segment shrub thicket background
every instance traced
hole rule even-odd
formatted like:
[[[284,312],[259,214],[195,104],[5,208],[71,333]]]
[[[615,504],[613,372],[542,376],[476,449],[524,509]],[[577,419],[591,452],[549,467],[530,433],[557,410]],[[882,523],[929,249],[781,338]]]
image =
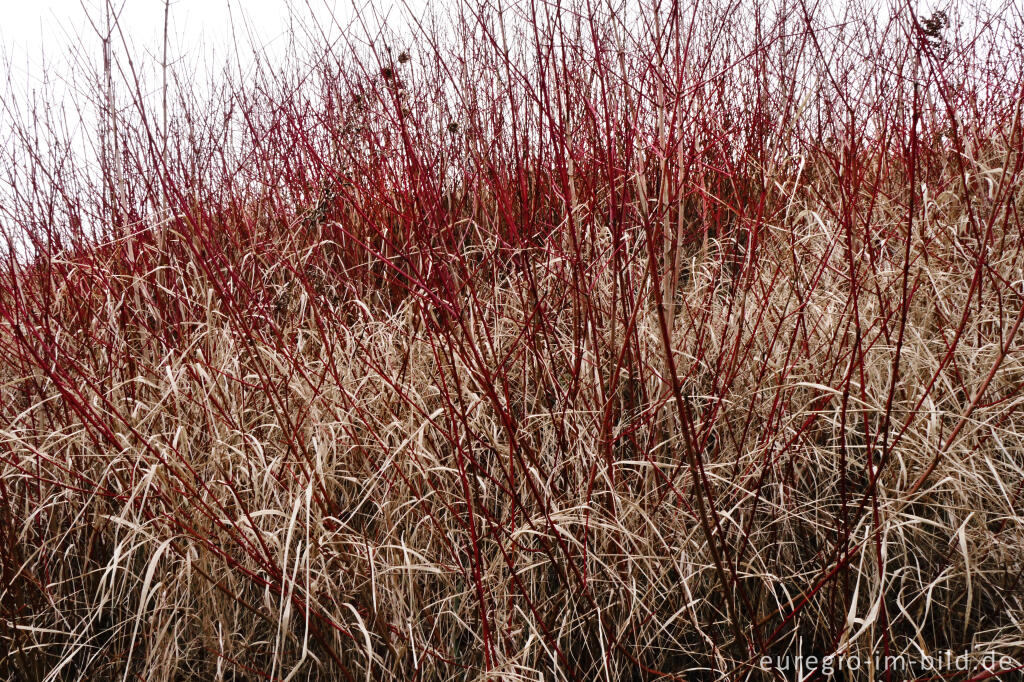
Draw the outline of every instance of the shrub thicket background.
[[[125,51],[112,24],[98,66],[74,74],[96,97],[62,103],[40,99],[18,109],[0,156],[6,183],[0,221],[0,674],[11,680],[502,680],[795,679],[797,674],[760,668],[762,655],[842,653],[865,661],[842,679],[889,679],[873,658],[970,652],[971,669],[952,678],[981,678],[986,653],[1024,659],[1024,414],[1024,277],[1021,8],[956,5],[921,16],[909,7],[856,2],[842,8],[780,0],[768,3],[451,3],[411,17],[400,34],[367,10],[334,41],[299,34],[286,60],[203,76]]]

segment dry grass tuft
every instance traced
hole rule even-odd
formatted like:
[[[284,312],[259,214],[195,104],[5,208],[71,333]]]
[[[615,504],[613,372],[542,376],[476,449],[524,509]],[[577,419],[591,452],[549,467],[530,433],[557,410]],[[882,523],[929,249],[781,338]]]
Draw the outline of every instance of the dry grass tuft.
[[[395,68],[353,48],[293,82],[268,68],[251,87],[229,86],[205,114],[185,92],[175,105],[167,148],[146,147],[147,119],[121,121],[123,167],[104,166],[98,183],[46,157],[7,156],[12,188],[48,168],[50,180],[2,209],[29,244],[9,247],[0,293],[0,671],[9,679],[298,680],[797,679],[798,673],[763,663],[766,657],[826,655],[858,656],[864,667],[835,673],[845,679],[908,678],[895,661],[968,652],[957,679],[980,679],[987,654],[1024,663],[1024,414],[1024,240],[1020,73],[990,69],[1001,47],[901,13],[884,26],[863,7],[853,38],[828,32],[813,15],[709,7],[694,15],[695,36],[666,9],[645,7],[632,19],[591,9],[583,23],[551,12],[500,19],[489,7],[452,7],[452,34],[418,28],[415,65],[403,51]],[[730,55],[709,38],[731,26],[738,51]],[[374,85],[401,70],[404,94]],[[1008,9],[1002,24],[1020,32],[1020,17]],[[856,61],[862,44],[873,45],[874,62]]]

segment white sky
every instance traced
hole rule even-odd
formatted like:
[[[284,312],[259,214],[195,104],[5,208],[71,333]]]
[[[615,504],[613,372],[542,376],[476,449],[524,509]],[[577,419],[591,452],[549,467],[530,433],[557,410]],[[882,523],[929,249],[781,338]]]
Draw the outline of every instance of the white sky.
[[[272,50],[288,35],[289,4],[293,5],[297,14],[330,28],[332,14],[343,26],[356,7],[375,10],[379,18],[389,13],[397,20],[401,6],[408,5],[419,11],[431,5],[444,4],[441,0],[170,0],[170,57],[191,60],[201,50],[217,65],[232,53],[227,47],[233,19],[237,27],[243,17],[254,32],[253,41]],[[98,23],[102,23],[105,0],[4,0],[0,20],[0,70],[8,67],[12,81],[16,92],[40,77],[43,58],[53,67],[59,67],[77,39],[86,39],[87,55],[99,50],[98,40],[87,18],[87,12]],[[165,0],[110,0],[119,16],[121,26],[133,46],[132,54],[148,51],[156,57],[161,53]],[[944,6],[951,0],[911,0],[925,14],[932,6]],[[987,0],[985,4],[994,7],[1015,0]],[[893,0],[878,0],[880,9]]]
[[[105,3],[112,4],[129,45],[128,54],[151,67],[160,61],[163,46],[164,0],[0,0],[0,99],[10,94],[20,106],[31,99],[31,92],[39,87],[45,71],[50,75],[50,94],[57,93],[57,100],[75,97],[85,83],[62,83],[55,90],[53,80],[69,73],[98,73],[98,69],[69,69],[67,63],[73,53],[95,67],[101,63],[101,43],[88,17],[103,29]],[[200,81],[228,63],[246,67],[251,50],[235,50],[230,38],[233,31],[241,47],[251,44],[261,46],[271,55],[286,46],[288,36],[303,34],[289,25],[290,15],[323,29],[333,40],[359,11],[372,23],[386,22],[392,29],[399,29],[403,13],[410,11],[421,16],[425,9],[442,7],[454,0],[170,0],[168,58],[176,67],[176,73],[195,73]],[[922,14],[931,14],[931,7],[957,4],[959,0],[910,0]],[[990,7],[1011,6],[1021,0],[979,0]],[[906,0],[876,0],[880,10]],[[119,57],[126,52],[115,36],[114,49]],[[0,125],[10,113],[0,106]],[[504,0],[506,8],[518,0]]]
[[[294,0],[290,3],[285,0],[170,0],[169,55],[170,59],[183,58],[189,62],[204,56],[213,64],[223,64],[226,58],[235,56],[229,45],[233,22],[238,36],[244,39],[247,31],[241,27],[242,19],[253,33],[252,42],[271,50],[284,43],[289,32],[289,3],[298,16],[315,21],[331,35],[338,36],[338,23],[344,26],[356,6],[374,9],[380,17],[389,10],[396,19],[401,6],[424,7],[431,0]],[[69,52],[81,40],[85,41],[86,53],[98,61],[100,53],[99,40],[87,17],[91,16],[99,28],[103,28],[105,0],[5,0],[0,17],[0,78],[9,75],[16,93],[41,78],[43,61],[54,71],[60,72]],[[131,54],[149,53],[154,57],[160,57],[163,42],[164,0],[113,0],[112,4],[119,17],[120,25],[132,48]],[[115,50],[123,51],[115,38]]]
[[[15,79],[39,77],[43,54],[47,62],[58,64],[80,36],[93,45],[97,39],[86,16],[103,25],[103,0],[42,0],[37,2],[17,1],[6,3],[0,28],[0,40]],[[237,23],[241,13],[238,0],[172,0],[170,14],[170,52],[194,51],[200,43],[210,47],[223,43],[228,33],[232,13]],[[162,45],[164,0],[118,0],[113,3],[116,12],[119,8],[121,26],[135,47],[159,55]],[[287,29],[287,5],[279,0],[261,1],[245,1],[246,13],[262,38],[272,39]]]
[[[0,145],[11,121],[24,121],[27,110],[36,99],[75,110],[86,92],[95,92],[93,84],[80,81],[83,74],[101,74],[102,42],[97,30],[106,30],[105,6],[110,2],[129,49],[125,49],[117,32],[112,40],[115,57],[119,62],[128,54],[136,67],[151,74],[162,59],[165,0],[0,0]],[[331,42],[344,33],[351,39],[362,32],[351,28],[354,16],[361,11],[366,21],[377,26],[384,22],[393,30],[404,24],[401,16],[410,9],[419,14],[437,0],[170,0],[167,59],[176,74],[196,74],[190,93],[201,95],[211,76],[227,65],[245,70],[252,62],[252,46],[258,46],[272,65],[274,54],[283,54],[291,35],[302,43],[305,31],[324,32]],[[290,25],[293,16],[305,26]],[[318,35],[314,43],[323,46],[323,38]]]

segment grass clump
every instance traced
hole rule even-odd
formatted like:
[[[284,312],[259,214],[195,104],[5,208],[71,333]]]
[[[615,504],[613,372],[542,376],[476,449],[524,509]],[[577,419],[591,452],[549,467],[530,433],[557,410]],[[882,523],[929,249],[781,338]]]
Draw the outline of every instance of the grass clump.
[[[0,290],[0,669],[8,679],[296,680],[791,679],[842,664],[844,679],[906,679],[929,674],[920,661],[966,655],[956,679],[982,679],[991,660],[1022,666],[1023,499],[1024,259],[1019,9],[989,15],[964,4],[926,18],[853,3],[838,18],[800,4],[644,6],[637,7],[453,4],[397,36],[356,21],[337,43],[312,42],[281,66],[257,59],[250,81],[225,72],[206,100],[164,69],[163,105],[150,101],[146,67],[124,58],[123,80],[97,78],[99,125],[93,165],[80,161],[63,109],[36,109],[13,124],[2,223],[7,245]],[[780,661],[798,653],[818,658],[800,673]]]

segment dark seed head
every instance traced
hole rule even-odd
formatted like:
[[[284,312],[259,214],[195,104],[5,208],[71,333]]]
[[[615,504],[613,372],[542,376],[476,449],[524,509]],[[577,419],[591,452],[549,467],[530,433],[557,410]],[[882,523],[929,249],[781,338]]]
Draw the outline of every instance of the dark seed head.
[[[392,66],[386,66],[381,69],[381,76],[386,80],[390,80],[395,77],[395,72]]]
[[[945,11],[939,10],[932,16],[928,18],[922,18],[923,31],[926,36],[933,40],[937,40],[941,38],[941,34],[949,24],[949,18]]]
[[[398,56],[397,61],[402,64],[407,63],[411,58],[407,51],[402,51]]]
[[[447,127],[447,130],[451,133],[456,133],[459,131],[459,127],[458,123],[454,122],[450,122]]]

